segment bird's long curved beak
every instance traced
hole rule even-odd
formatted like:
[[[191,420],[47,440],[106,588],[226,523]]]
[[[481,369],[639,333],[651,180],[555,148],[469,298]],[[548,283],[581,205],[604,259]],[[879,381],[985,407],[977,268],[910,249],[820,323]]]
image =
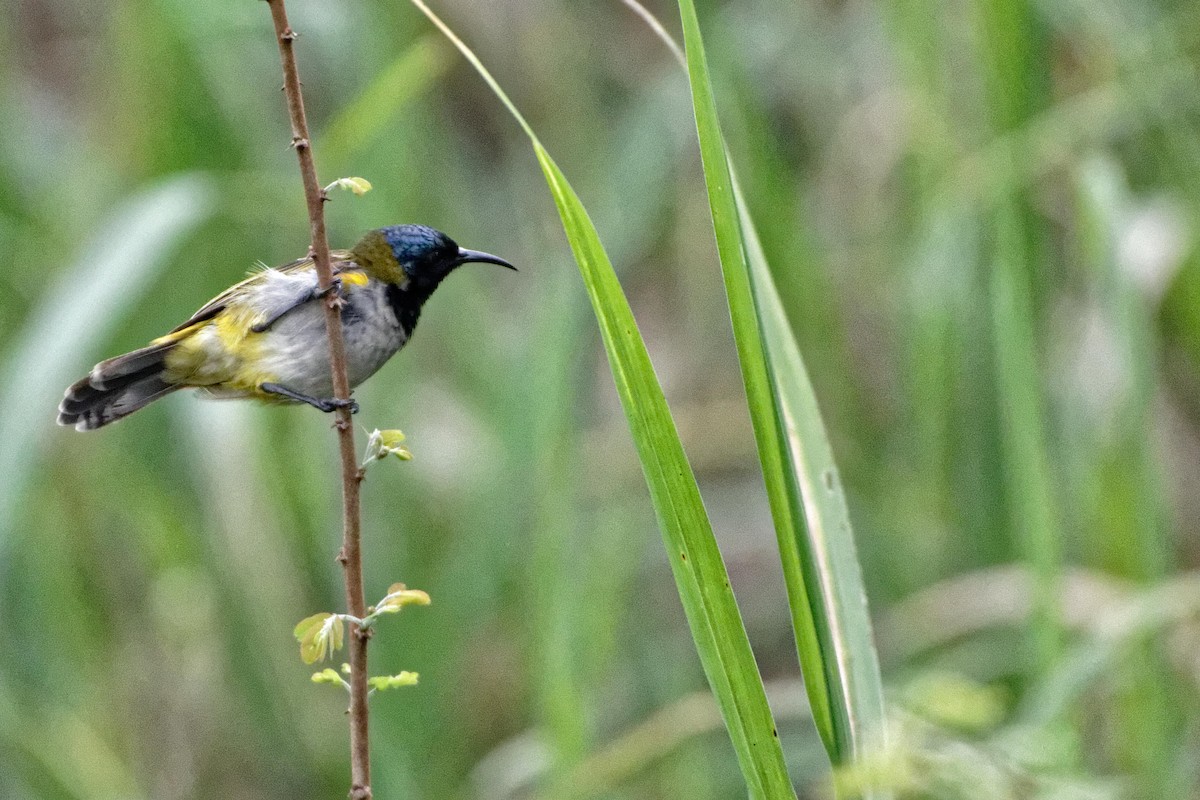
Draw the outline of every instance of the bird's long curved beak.
[[[514,270],[518,270],[515,266],[500,257],[480,251],[472,250],[460,247],[456,263],[461,264],[474,262],[489,263],[499,265]]]

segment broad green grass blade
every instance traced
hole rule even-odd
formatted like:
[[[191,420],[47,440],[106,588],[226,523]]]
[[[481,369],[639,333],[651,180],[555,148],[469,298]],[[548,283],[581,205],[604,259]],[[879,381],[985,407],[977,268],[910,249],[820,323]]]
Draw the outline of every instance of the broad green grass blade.
[[[795,797],[763,686],[696,481],[630,308],[596,230],[577,195],[533,131],[478,59],[420,0],[412,0],[465,55],[529,135],[557,207],[595,312],[614,378],[644,472],[677,585],[700,658],[723,715],[752,798],[784,798]]]
[[[745,239],[756,310],[767,357],[767,369],[775,403],[776,423],[783,452],[781,477],[789,483],[790,520],[804,520],[793,530],[786,548],[780,546],[786,576],[802,571],[798,589],[810,588],[810,604],[803,610],[814,625],[815,638],[824,669],[824,685],[829,693],[829,708],[840,750],[856,759],[877,751],[883,744],[886,720],[880,670],[845,496],[813,387],[735,176],[734,188]]]
[[[876,752],[883,741],[884,711],[880,673],[845,499],[814,393],[768,266],[732,174],[718,118],[698,21],[692,0],[680,0],[689,74],[709,199],[736,341],[787,583],[799,655],[817,725],[834,764],[850,763]]]

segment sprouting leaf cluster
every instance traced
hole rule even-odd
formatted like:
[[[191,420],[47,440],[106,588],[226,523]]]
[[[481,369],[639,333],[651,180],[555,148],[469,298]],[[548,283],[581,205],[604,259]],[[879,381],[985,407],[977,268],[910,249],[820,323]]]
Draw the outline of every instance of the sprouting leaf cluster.
[[[403,461],[409,461],[413,459],[413,454],[402,443],[407,439],[402,431],[395,429],[382,430],[376,429],[369,434],[363,461],[359,467],[364,470],[373,462],[394,456]]]
[[[369,608],[366,616],[360,619],[352,615],[323,612],[309,616],[296,625],[293,633],[300,646],[300,658],[307,665],[330,658],[344,646],[346,622],[355,625],[362,632],[370,630],[382,615],[399,613],[404,607],[412,605],[425,606],[431,603],[429,595],[421,590],[407,588],[404,583],[394,583],[377,603]],[[372,692],[414,685],[418,683],[418,673],[403,671],[395,675],[375,676],[367,679]],[[312,675],[313,683],[340,684],[349,689],[347,681],[334,669],[327,668]],[[349,673],[349,665],[342,664],[342,673]]]

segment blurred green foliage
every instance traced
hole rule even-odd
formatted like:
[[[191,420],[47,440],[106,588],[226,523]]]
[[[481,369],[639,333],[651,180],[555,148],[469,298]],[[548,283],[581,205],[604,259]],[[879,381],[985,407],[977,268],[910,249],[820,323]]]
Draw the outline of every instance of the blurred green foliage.
[[[1200,273],[1195,222],[1200,201],[1200,51],[1193,4],[1176,0],[1017,0],[698,4],[726,135],[830,428],[853,518],[902,742],[885,773],[913,797],[1196,797],[1200,727],[1195,534],[1200,516]],[[335,447],[323,415],[173,397],[113,428],[86,436],[52,426],[59,391],[98,359],[139,345],[173,325],[259,260],[278,264],[305,252],[307,229],[265,6],[255,2],[6,0],[0,7],[0,330],[0,633],[0,798],[280,798],[342,796],[347,758],[340,693],[310,683],[290,631],[296,620],[340,603]],[[362,175],[376,187],[361,199],[339,192],[328,208],[334,247],[382,223],[425,222],[520,265],[519,276],[461,272],[429,303],[412,346],[359,391],[364,427],[404,428],[415,462],[372,470],[364,491],[368,595],[400,579],[433,595],[431,607],[392,620],[372,651],[372,672],[419,671],[421,684],[372,701],[377,798],[583,797],[730,798],[745,790],[703,682],[582,288],[527,141],[484,87],[407,4],[292,0],[320,178]],[[802,796],[822,797],[830,775],[799,688],[786,601],[721,290],[685,79],[669,53],[621,2],[444,2],[437,7],[494,70],[579,190],[621,274],[696,469],[781,723],[783,746]],[[1038,429],[1013,424],[1012,399],[1036,408]],[[1026,305],[1018,316],[997,312],[1001,288]],[[677,34],[673,3],[649,4]],[[1014,381],[1012,363],[1036,370]]]

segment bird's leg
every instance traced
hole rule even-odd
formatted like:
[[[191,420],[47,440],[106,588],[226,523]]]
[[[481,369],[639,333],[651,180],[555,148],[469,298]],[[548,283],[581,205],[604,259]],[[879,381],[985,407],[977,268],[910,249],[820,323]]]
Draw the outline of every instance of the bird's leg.
[[[269,394],[274,394],[307,404],[327,413],[343,407],[349,408],[352,414],[358,413],[359,407],[356,401],[352,399],[345,400],[337,398],[319,398],[304,394],[275,383],[266,382],[259,385],[259,390]]]
[[[334,276],[331,285],[323,289],[314,288],[300,297],[294,302],[278,311],[265,321],[251,327],[252,333],[262,333],[268,330],[281,318],[292,311],[309,302],[326,296],[332,292],[339,296],[342,292],[342,282],[340,277]]]

